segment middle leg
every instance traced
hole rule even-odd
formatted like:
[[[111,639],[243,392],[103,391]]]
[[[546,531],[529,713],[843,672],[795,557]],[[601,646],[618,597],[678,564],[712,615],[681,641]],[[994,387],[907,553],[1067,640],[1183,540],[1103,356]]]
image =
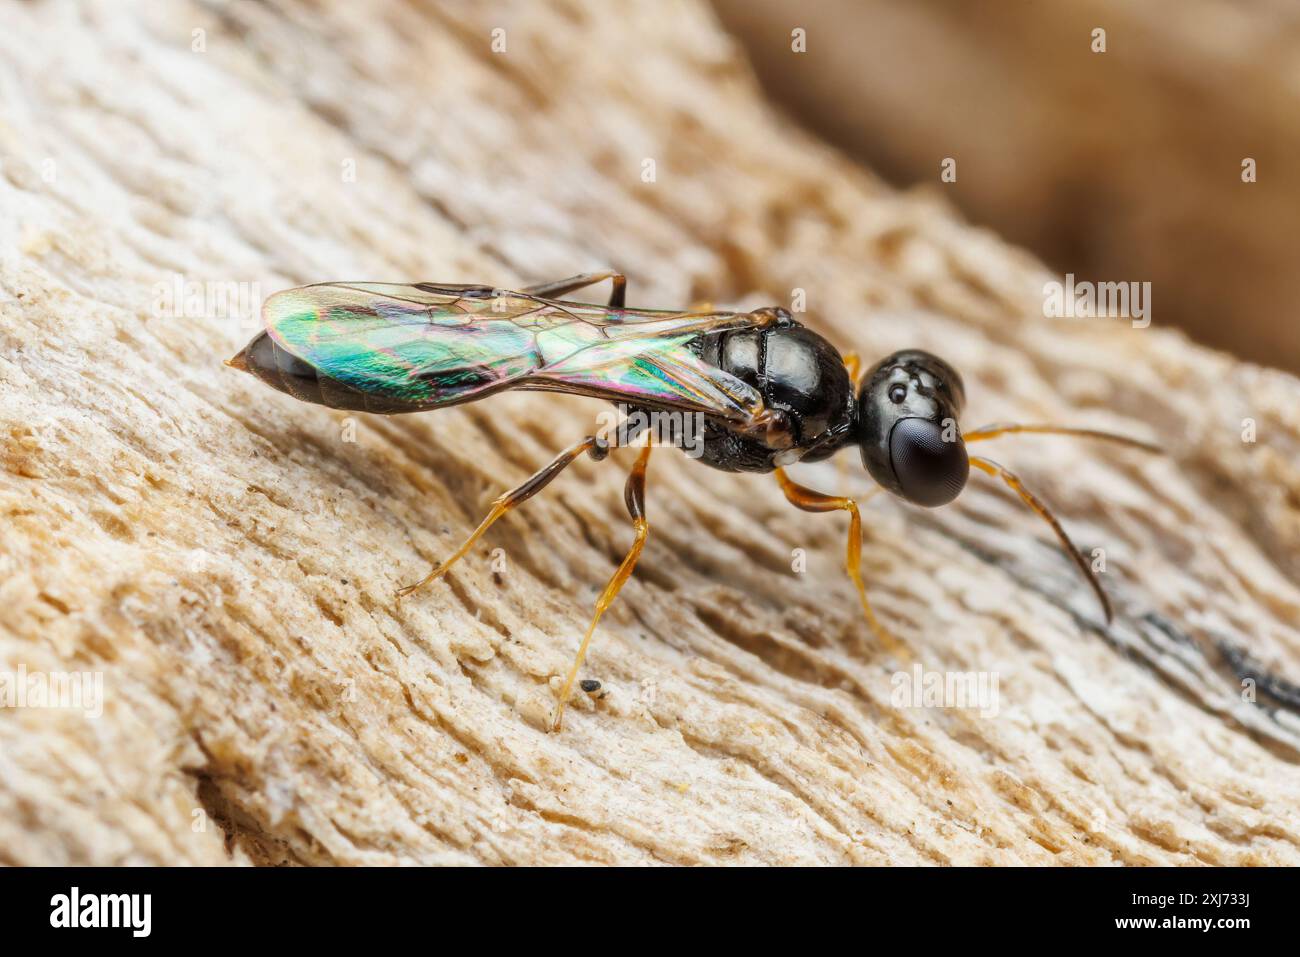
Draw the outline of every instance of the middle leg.
[[[557,708],[552,730],[560,731],[564,710],[600,618],[613,602],[622,587],[632,574],[647,538],[649,526],[645,516],[645,491],[646,471],[652,446],[648,440],[630,472],[625,488],[625,503],[634,525],[635,535],[633,543],[619,567],[596,602],[594,614],[577,654],[559,694]]]

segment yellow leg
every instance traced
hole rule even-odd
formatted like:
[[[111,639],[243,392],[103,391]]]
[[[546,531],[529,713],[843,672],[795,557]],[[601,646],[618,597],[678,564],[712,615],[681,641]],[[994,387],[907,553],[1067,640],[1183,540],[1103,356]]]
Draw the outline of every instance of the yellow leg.
[[[589,451],[594,455],[603,458],[609,448],[603,440],[595,436],[589,436],[563,452],[545,467],[528,479],[525,483],[496,499],[487,515],[454,554],[432,569],[421,581],[400,588],[397,593],[398,598],[404,597],[440,577],[469,551],[477,540],[499,519],[512,509],[539,491],[582,454]]]
[[[613,602],[620,590],[632,574],[647,538],[649,526],[645,516],[645,485],[648,462],[652,446],[647,442],[632,468],[625,489],[625,501],[633,522],[635,533],[634,541],[619,567],[596,602],[594,614],[560,692],[552,731],[560,731],[564,710],[585,657],[591,640],[600,618]]]
[[[860,569],[861,541],[861,520],[857,502],[850,498],[826,495],[794,483],[783,470],[778,468],[774,474],[788,501],[802,510],[812,512],[824,512],[838,510],[849,511],[850,517],[846,561],[847,570],[858,592],[863,609],[869,625],[878,640],[893,653],[904,658],[910,658],[910,654],[902,643],[886,629],[876,616],[869,602]]]
[[[849,351],[844,354],[844,362],[853,386],[856,392],[863,369],[863,365],[860,355],[855,351]]]
[[[857,352],[852,350],[845,353],[843,359],[851,381],[855,394],[858,390],[863,369],[862,359]],[[836,459],[837,479],[837,484],[842,490],[846,488],[848,483],[847,459],[843,454]]]

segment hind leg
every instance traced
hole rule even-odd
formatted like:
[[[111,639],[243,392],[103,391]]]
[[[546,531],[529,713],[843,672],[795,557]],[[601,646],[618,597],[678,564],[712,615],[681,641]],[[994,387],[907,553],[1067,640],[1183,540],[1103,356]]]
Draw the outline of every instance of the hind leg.
[[[400,588],[396,596],[404,597],[442,576],[448,569],[465,555],[479,538],[499,519],[511,510],[541,490],[574,461],[585,452],[590,452],[594,459],[601,460],[607,456],[609,447],[605,439],[594,436],[589,436],[567,449],[518,487],[497,498],[486,516],[455,553],[434,568],[420,581]]]
[[[528,295],[546,299],[555,299],[574,291],[608,279],[612,280],[612,289],[608,304],[611,309],[624,309],[626,286],[626,278],[623,274],[611,271],[581,274],[568,278],[529,286],[520,291]]]

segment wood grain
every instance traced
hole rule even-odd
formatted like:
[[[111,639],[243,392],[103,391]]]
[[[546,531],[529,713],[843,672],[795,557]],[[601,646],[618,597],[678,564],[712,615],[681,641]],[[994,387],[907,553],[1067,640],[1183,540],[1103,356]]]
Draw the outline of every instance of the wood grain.
[[[732,43],[700,4],[311,4],[34,4],[10,8],[0,42],[0,655],[4,669],[102,672],[104,713],[0,708],[0,861],[7,863],[810,863],[1257,864],[1298,862],[1300,618],[1300,382],[1230,359],[1159,328],[1042,318],[1043,266],[956,216],[937,192],[900,194],[771,112]],[[1154,437],[1170,450],[1164,459],[1063,439],[1013,437],[988,448],[1051,502],[1084,549],[1103,548],[1117,622],[1103,629],[1092,597],[1042,525],[994,484],[976,479],[956,505],[932,513],[873,499],[863,560],[876,606],[927,672],[983,672],[998,679],[998,711],[897,706],[899,662],[872,641],[841,565],[845,519],[793,512],[770,479],[714,473],[668,450],[650,461],[650,539],[640,568],[603,624],[585,673],[604,682],[604,700],[575,699],[560,735],[543,727],[596,595],[632,538],[620,497],[631,452],[579,463],[496,530],[446,581],[399,605],[393,591],[457,545],[496,495],[593,427],[600,403],[525,394],[415,418],[348,417],[292,401],[221,365],[253,331],[211,301],[169,311],[158,290],[175,279],[256,284],[261,293],[320,279],[475,281],[507,286],[610,264],[628,273],[633,305],[786,303],[806,290],[809,325],[870,357],[909,345],[937,351],[965,372],[971,427],[987,420],[1064,421]],[[867,477],[854,461],[795,470],[810,485],[867,492]]]

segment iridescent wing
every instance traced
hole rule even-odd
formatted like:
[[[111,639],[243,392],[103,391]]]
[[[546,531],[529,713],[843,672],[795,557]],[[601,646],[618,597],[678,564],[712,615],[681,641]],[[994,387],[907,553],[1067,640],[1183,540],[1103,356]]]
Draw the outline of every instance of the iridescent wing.
[[[290,289],[269,297],[262,311],[268,334],[286,352],[353,389],[426,409],[477,399],[506,388],[567,392],[656,407],[696,411],[731,421],[750,422],[763,410],[761,396],[753,387],[700,359],[687,344],[700,334],[763,325],[765,318],[750,313],[613,310],[601,306],[545,299],[478,286],[446,286],[433,284],[325,283]]]

